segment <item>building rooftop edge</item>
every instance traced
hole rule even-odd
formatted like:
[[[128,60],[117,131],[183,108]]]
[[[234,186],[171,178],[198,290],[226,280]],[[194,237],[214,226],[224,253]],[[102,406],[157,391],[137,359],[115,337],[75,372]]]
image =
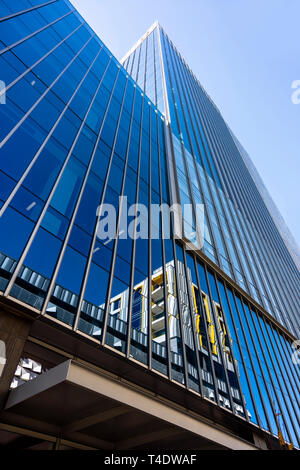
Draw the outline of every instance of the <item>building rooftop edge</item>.
[[[126,60],[139,46],[157,27],[160,27],[158,20],[156,20],[150,27],[140,38],[126,54],[120,60],[120,62],[123,66],[123,64]]]

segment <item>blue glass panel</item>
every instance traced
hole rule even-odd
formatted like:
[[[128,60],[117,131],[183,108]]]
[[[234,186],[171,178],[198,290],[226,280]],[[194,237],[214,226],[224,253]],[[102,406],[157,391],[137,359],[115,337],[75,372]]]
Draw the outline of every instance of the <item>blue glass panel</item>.
[[[86,264],[86,258],[68,246],[65,252],[61,265],[57,279],[57,284],[70,291],[76,294],[79,294],[80,289]]]
[[[61,241],[45,230],[41,228],[36,235],[24,262],[24,265],[28,267],[34,271],[50,279],[55,265],[61,246]]]

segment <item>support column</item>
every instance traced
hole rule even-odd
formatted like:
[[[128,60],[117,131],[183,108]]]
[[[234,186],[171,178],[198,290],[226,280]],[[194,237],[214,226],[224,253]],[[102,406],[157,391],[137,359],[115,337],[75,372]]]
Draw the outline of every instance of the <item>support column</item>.
[[[32,322],[32,320],[17,315],[8,311],[0,304],[0,375],[0,410],[3,409],[12,380],[24,348],[25,343],[28,337]]]

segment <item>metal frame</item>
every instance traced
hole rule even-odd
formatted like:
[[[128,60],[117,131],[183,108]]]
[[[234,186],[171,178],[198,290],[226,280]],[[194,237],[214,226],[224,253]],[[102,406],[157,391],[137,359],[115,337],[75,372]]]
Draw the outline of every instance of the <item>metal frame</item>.
[[[174,239],[174,237],[172,237],[172,242],[174,258],[174,270],[176,282],[176,300],[178,312],[180,331],[182,346],[183,369],[183,373],[185,380],[185,386],[188,390],[189,386],[188,370],[186,352],[186,347],[184,335],[184,330],[182,316],[182,311],[179,299],[179,285],[178,278],[179,280],[178,273],[178,261],[176,251],[176,243]]]
[[[109,314],[109,310],[111,297],[111,293],[113,284],[115,267],[119,237],[119,233],[120,223],[122,215],[122,211],[123,207],[121,203],[119,206],[117,223],[116,232],[116,238],[113,249],[112,253],[112,257],[110,269],[110,276],[106,304],[105,315],[105,319]],[[131,141],[132,130],[135,102],[137,90],[135,86],[134,92],[131,112],[130,125],[127,144],[126,154],[124,168],[124,172],[120,194],[120,197],[124,196],[124,191],[126,180],[128,164],[129,152]],[[106,321],[103,328],[102,340],[102,344],[105,344],[106,339],[107,325]],[[128,318],[128,311],[127,316]]]
[[[241,301],[248,330],[253,344],[256,357],[260,370],[261,375],[264,383],[265,388],[267,392],[267,396],[273,413],[273,417],[275,421],[277,420],[276,415],[276,411],[273,401],[265,375],[261,362],[260,357],[257,351],[256,343],[254,340],[251,328],[248,320],[244,300]],[[281,410],[280,402],[278,400],[277,394],[273,382],[273,381],[268,367],[266,363],[268,373],[270,378],[272,387],[279,406]],[[289,437],[291,440],[290,432],[284,417],[285,426]],[[251,316],[251,309],[248,304],[247,306]],[[259,343],[261,348],[260,340],[258,336]],[[263,356],[264,354],[263,350],[262,348]],[[271,427],[270,430],[272,433]],[[255,329],[255,324],[254,327]]]
[[[191,320],[191,324],[193,335],[193,339],[196,358],[198,375],[199,387],[200,393],[203,397],[204,395],[203,390],[202,371],[200,363],[199,351],[198,347],[198,343],[195,330],[195,319],[193,313],[193,300],[191,297],[191,293],[188,285],[189,279],[187,274],[188,272],[188,266],[185,247],[182,247],[183,256],[184,260],[185,279],[187,291],[187,293],[189,301],[189,315]],[[194,260],[192,256],[191,259],[192,263],[194,263]],[[200,294],[199,292],[199,296],[201,296]]]
[[[101,213],[98,213],[96,218],[93,235],[86,267],[85,274],[82,283],[81,293],[80,293],[76,315],[76,318],[73,329],[77,329],[78,323],[81,313],[81,309],[87,284],[95,246],[97,235],[97,230],[101,215]],[[118,131],[122,113],[125,96],[129,79],[127,77],[121,104],[113,143],[109,160],[105,179],[99,206],[103,204],[105,197],[113,159],[116,142],[118,134]],[[120,72],[120,67],[117,73],[115,79],[113,87],[107,107],[105,115],[102,123],[101,130],[98,137],[100,139],[102,132],[110,106],[111,102],[113,98],[114,91]],[[102,333],[102,338],[105,330],[108,318],[107,312],[105,312],[104,323]],[[106,296],[107,299],[107,293]]]
[[[136,245],[136,239],[133,240],[132,248],[131,269],[130,291],[128,310],[128,330],[127,334],[126,355],[129,360],[130,357],[131,342],[132,314],[133,298],[132,296],[134,288],[135,267]],[[135,198],[135,202],[137,205],[139,198],[140,173],[141,163],[142,139],[143,127],[144,106],[145,98],[144,93],[142,96],[141,111],[140,127],[139,140],[139,150],[137,172],[137,181]],[[135,222],[134,229],[135,234],[137,226]]]
[[[289,362],[288,357],[285,352],[285,350],[281,343],[279,345],[276,337],[272,330],[272,338],[269,332],[267,326],[266,326],[266,330],[270,341],[272,345],[276,357],[278,357],[277,351],[278,353],[279,351],[280,360],[277,361],[280,367],[280,368],[282,372],[281,364],[283,364],[286,373],[281,375],[286,375],[289,377],[289,381],[291,382],[290,377],[292,376],[294,382],[297,388],[297,382],[299,383],[299,379],[297,380],[294,374],[294,371],[292,367],[286,367]],[[295,393],[295,397],[300,408],[300,401],[299,394]],[[268,323],[264,320],[265,325]],[[300,391],[298,385],[298,392]],[[276,347],[273,346],[275,345]],[[284,355],[285,357],[282,356]]]
[[[43,209],[25,246],[20,257],[9,282],[5,291],[4,296],[8,296],[22,266],[31,246],[35,236],[41,224],[49,206],[56,189],[59,183],[63,173],[72,155],[72,153],[79,137],[82,129],[84,125],[85,121],[82,121],[81,127],[77,133],[75,139],[61,168],[58,176],[44,205]],[[78,85],[68,104],[70,103],[83,83],[92,67],[96,61],[101,49],[100,49]],[[21,185],[30,169],[34,165],[35,159],[27,169],[25,173],[21,179],[18,183],[14,190],[15,194]],[[75,60],[81,52],[86,47],[93,37],[92,35],[87,42],[83,46],[69,65]],[[36,106],[37,102],[33,105]],[[26,119],[23,118],[21,121]]]
[[[255,398],[253,393],[250,379],[248,373],[247,367],[243,353],[243,350],[241,345],[237,327],[236,324],[229,297],[226,283],[222,280],[226,297],[227,303],[228,304],[232,322],[234,327],[235,333],[240,354],[248,386],[249,392],[251,397],[252,403],[256,417],[257,422],[259,427],[262,428],[262,425],[259,413],[256,404]],[[235,302],[235,297],[234,291],[232,289],[233,301]],[[237,312],[237,307],[235,303],[235,308]]]
[[[47,296],[46,296],[42,310],[42,314],[45,314],[46,312],[47,305],[50,299],[54,289],[59,270],[60,269],[64,254],[66,250],[76,218],[80,205],[82,198],[90,172],[92,165],[94,161],[95,154],[97,149],[101,134],[97,137],[94,148],[90,158],[89,164],[87,168],[86,172],[76,204],[71,218],[69,224],[59,256],[52,276]],[[103,73],[102,77],[96,90],[90,105],[88,109],[85,117],[87,118],[95,100],[97,96],[107,71],[112,60],[110,59]],[[85,118],[83,121],[85,125]],[[78,131],[81,132],[81,130]]]
[[[211,306],[212,314],[215,326],[217,340],[218,346],[218,350],[221,361],[221,362],[225,377],[225,381],[227,389],[228,396],[231,408],[231,411],[234,412],[234,407],[231,388],[228,376],[228,374],[223,354],[223,350],[220,337],[219,332],[218,320],[217,320],[215,311],[213,306],[212,303],[213,298],[211,288],[209,281],[207,267],[208,266],[204,265],[204,269],[206,278],[207,285],[208,287]]]
[[[241,325],[244,338],[248,354],[251,364],[253,374],[255,379],[258,392],[260,396],[260,398],[264,412],[269,430],[268,430],[272,435],[272,429],[264,400],[260,385],[255,368],[247,338],[241,316],[238,306],[235,293],[233,290],[233,296],[235,304],[238,317]],[[242,304],[242,300],[240,299],[240,300]]]
[[[22,38],[9,46],[6,47],[1,50],[0,51],[0,56],[8,51],[10,51],[17,46],[28,40],[47,29],[70,15],[74,13],[74,9],[72,10],[71,10],[67,13],[49,23],[25,37]]]
[[[298,377],[298,378],[300,382],[300,369],[299,372],[296,366],[295,368],[295,363],[294,365],[293,363],[294,367],[293,369],[295,373]],[[280,343],[282,347],[282,351],[283,349],[284,353],[286,353],[286,349],[285,348],[283,344],[282,346],[281,336],[279,332],[278,331],[279,339]],[[285,341],[289,341],[287,339],[286,340],[283,334],[283,339],[284,337]],[[299,386],[299,393],[300,391],[300,384]]]
[[[211,345],[210,343],[208,330],[207,326],[206,319],[205,309],[203,301],[202,292],[204,292],[201,287],[200,278],[198,270],[198,262],[200,265],[200,260],[196,258],[197,259],[194,259],[196,275],[198,284],[200,300],[201,309],[201,313],[203,316],[203,324],[205,329],[205,333],[208,347],[208,353],[211,370],[211,371],[213,378],[213,384],[215,396],[216,403],[221,407],[221,404],[219,399],[219,395],[216,375],[215,372],[214,363],[212,357]]]
[[[197,154],[199,154],[204,169],[205,165],[199,142],[201,141],[209,168],[213,175],[213,169],[208,150],[212,153],[216,153],[221,157],[216,170],[219,179],[229,180],[228,171],[225,167],[225,162],[229,163],[230,169],[243,176],[244,169],[230,157],[230,144],[223,128],[221,130],[221,138],[217,135],[213,125],[216,121],[208,105],[196,88],[196,83],[192,82],[193,75],[189,75],[185,69],[186,65],[175,49],[173,55],[169,49],[174,47],[156,22],[152,28],[151,32],[146,35],[135,50],[131,66],[131,72],[136,58],[137,61],[136,78],[144,72],[144,92],[147,84],[148,42],[149,35],[153,34],[154,79],[156,102],[157,96],[156,45],[154,35],[157,34],[157,45],[161,68],[164,98],[167,118],[164,127],[164,135],[167,149],[166,162],[170,197],[180,201],[177,181],[173,182],[173,187],[170,178],[171,173],[170,167],[172,163],[174,173],[176,170],[173,143],[171,134],[169,101],[166,77],[166,68],[171,77],[170,70],[174,70],[174,74],[171,79],[171,85],[175,84],[178,90],[182,89],[182,93],[178,93],[184,122],[193,160],[193,166],[196,171],[197,183],[204,201],[205,194],[197,163]],[[221,196],[220,189],[216,183],[217,197],[227,224],[227,228],[231,237],[231,242],[247,287],[251,291],[246,272],[245,265],[249,270],[254,281],[260,280],[265,290],[272,294],[272,298],[268,299],[273,309],[277,302],[280,307],[285,299],[277,290],[279,279],[274,271],[279,261],[273,260],[256,248],[255,256],[251,257],[245,246],[249,249],[249,240],[253,241],[261,238],[260,227],[260,221],[257,233],[247,233],[244,226],[239,221],[239,227],[234,219],[231,205],[224,202]],[[224,359],[218,319],[213,304],[212,290],[208,275],[208,269],[212,270],[212,275],[216,284],[217,293],[224,317],[225,327],[229,336],[229,330],[218,282],[223,282],[226,297],[236,336],[239,350],[247,382],[258,424],[262,429],[262,423],[256,405],[238,332],[232,308],[228,295],[228,286],[230,282],[224,278],[219,281],[217,274],[221,276],[212,263],[197,253],[190,256],[194,266],[199,292],[199,300],[208,347],[208,360],[210,364],[216,403],[221,406],[220,402],[218,385],[206,321],[205,310],[203,302],[198,265],[203,266],[205,276],[208,287],[208,295],[210,299],[211,313],[215,326],[219,357],[224,373],[228,396],[231,408],[230,412],[235,413],[234,402],[226,364]],[[273,404],[266,377],[267,370],[281,413],[283,409],[270,369],[266,360],[266,356],[253,316],[255,302],[249,300],[249,295],[245,295],[242,288],[234,286],[229,286],[232,291],[233,300],[241,326],[255,381],[270,432],[272,434],[271,423],[264,397],[261,389],[262,383],[258,376],[260,372],[274,418],[276,419],[276,411]],[[175,237],[174,220],[172,220],[172,237],[170,241],[173,250],[174,260],[174,273],[176,282],[175,293],[178,315],[178,328],[180,332],[182,347],[183,374],[185,382],[184,387],[192,392],[195,392],[189,385],[189,376],[182,308],[180,301],[180,290],[178,261],[176,249],[182,250],[183,258],[183,273],[187,290],[187,296],[189,312],[188,314],[191,321],[192,337],[197,368],[199,388],[199,395],[204,396],[201,365],[193,314],[193,301],[189,285],[188,268],[186,246],[182,240],[179,244]],[[148,342],[147,357],[148,369],[158,374],[160,373],[152,368],[152,302],[151,298],[152,290],[152,250],[151,227],[152,179],[152,146],[151,135],[152,131],[151,110],[151,104],[148,100],[147,96],[142,93],[141,116],[139,131],[139,146],[137,168],[137,180],[135,200],[138,204],[140,187],[143,133],[143,120],[145,113],[149,113],[149,159],[148,166],[149,174],[148,189],[149,203],[148,221],[149,225],[148,248],[148,298],[147,302],[148,336]],[[102,84],[104,78],[109,67],[113,60],[110,54],[107,65],[99,82],[74,140],[65,160],[60,169],[59,174],[44,205],[40,215],[18,261],[3,296],[9,297],[10,293],[41,224],[66,167],[70,159]],[[84,177],[71,218],[70,218],[66,235],[59,253],[40,315],[46,315],[47,305],[52,295],[55,284],[71,234],[94,159],[102,134],[120,72],[119,64],[103,119]],[[102,50],[105,49],[103,44],[99,42],[99,49],[86,71],[82,79],[76,85],[75,91],[49,133],[3,206],[0,212],[0,216],[4,213],[52,135],[88,75],[91,71]],[[268,337],[281,371],[285,370],[289,378],[293,377],[294,383],[297,387],[298,369],[289,369],[283,358],[287,353],[280,335],[276,339],[276,335],[278,324],[269,319],[263,311],[260,321],[265,322],[266,317],[271,323],[273,339],[266,327]],[[172,354],[170,346],[169,314],[168,310],[166,265],[165,264],[164,220],[161,213],[161,228],[162,232],[161,249],[163,264],[162,268],[164,283],[164,296],[165,312],[164,317],[165,323],[168,379],[172,380]],[[68,328],[79,333],[78,326],[83,302],[91,266],[97,234],[97,229],[101,215],[99,214],[96,219],[91,239],[88,256],[86,262],[73,327]],[[110,302],[113,284],[118,244],[119,239],[117,235],[112,251],[105,305],[103,326],[100,341],[93,339],[96,343],[98,348],[102,346],[109,347],[106,342]],[[136,264],[136,246],[137,242],[135,238],[132,243],[130,280],[127,319],[126,354],[120,353],[133,361],[139,362],[130,358],[130,352],[132,336],[132,310],[135,272]],[[92,40],[96,35],[92,33],[77,53],[51,84],[3,140],[0,144],[0,149],[30,115],[55,84]],[[120,126],[128,84],[132,80],[127,74],[116,127],[103,186],[99,199],[102,204],[105,199]],[[124,194],[127,172],[136,98],[139,88],[135,84],[130,121],[130,128],[128,136],[120,196]],[[230,251],[214,198],[213,188],[206,172],[204,172],[207,187],[215,213],[223,244],[229,260],[231,260]],[[7,90],[24,77],[57,48],[86,24],[82,21],[78,27],[38,61],[8,85]],[[188,164],[185,146],[182,138],[180,142],[187,183],[187,187],[193,206],[193,214],[195,218],[195,202],[192,185],[189,177],[191,169]],[[263,335],[267,349],[271,359],[274,370],[293,429],[297,436],[297,430],[291,412],[291,407],[287,402],[280,379],[276,373],[275,365],[263,330]],[[73,14],[75,10],[69,12],[17,42],[0,51],[0,55],[39,33],[67,16]],[[156,124],[158,137],[157,141],[159,168],[159,196],[162,203],[162,190],[161,159],[165,157],[162,153],[160,147],[159,116],[157,113]],[[247,411],[245,400],[238,375],[231,340],[229,347],[238,384],[245,416],[245,420],[250,421]],[[245,305],[248,307],[267,369],[264,371],[247,315]],[[237,181],[237,186],[234,190],[234,198],[240,197],[241,201],[240,210],[237,217],[242,218],[247,212],[244,207],[245,203],[243,190]],[[232,218],[245,259],[241,258],[238,247],[234,239],[230,221],[226,209]],[[52,0],[45,3],[0,19],[0,22],[52,3],[58,0]],[[254,348],[258,366],[260,370],[255,369],[246,333],[246,328],[249,333]],[[268,220],[269,233],[267,238],[267,242],[263,241],[263,246],[269,242],[277,244],[277,236]],[[270,265],[270,275],[272,279],[270,285],[264,282],[265,268],[258,263],[262,260],[266,261],[268,268]],[[215,235],[213,231],[212,218],[208,214],[208,222],[217,257],[219,257],[219,253]],[[294,406],[294,402],[287,383],[283,380],[293,409],[297,415]],[[179,131],[183,131],[178,110],[176,108],[175,113]],[[260,204],[255,213],[256,216],[264,213],[264,206]],[[280,245],[278,248],[281,259],[287,262],[283,249]],[[285,415],[282,413],[285,425],[289,438],[291,438],[290,429],[287,423]],[[145,53],[144,71],[140,68],[142,52]],[[257,200],[257,194],[249,195],[252,206]],[[122,206],[120,206],[118,214],[117,233],[119,229]],[[286,280],[280,267],[280,275],[283,283],[286,288]],[[250,264],[253,258],[256,267],[255,272]],[[167,47],[170,57],[162,56]],[[238,308],[237,297],[241,301],[242,311]],[[183,105],[191,102],[192,111]],[[201,116],[196,104],[202,107],[203,112]],[[298,404],[297,390],[292,389]],[[239,228],[243,231],[245,242],[239,233]],[[247,190],[251,189],[251,182],[247,181]],[[278,353],[283,363],[283,367],[278,360]],[[288,300],[288,306],[292,308],[292,301]],[[245,322],[242,321],[242,312],[245,317]],[[258,291],[262,301],[264,296]],[[291,288],[289,285],[286,292],[290,292]],[[189,85],[186,92],[184,84]],[[286,331],[282,333],[285,341]],[[195,136],[196,146],[192,143]],[[225,140],[222,147],[222,136]],[[207,145],[207,150],[204,144],[204,138]],[[193,116],[197,117],[194,124]],[[173,91],[173,100],[175,100],[175,95]],[[162,40],[167,43],[162,45]],[[130,62],[126,62],[127,68]],[[292,287],[295,279],[292,279]],[[278,347],[278,340],[281,346]],[[143,46],[145,50],[141,51]],[[299,415],[297,418],[299,424]],[[137,227],[135,224],[135,232]],[[61,322],[56,322],[65,325]]]
[[[287,430],[290,440],[291,438],[289,432],[289,428],[286,422],[285,415],[282,408],[277,392],[275,384],[274,385],[273,375],[269,367],[264,348],[262,343],[260,337],[256,324],[255,320],[253,317],[253,311],[257,317],[257,321],[259,322],[258,314],[252,309],[250,305],[248,306],[250,313],[258,341],[263,354],[264,359],[271,381],[275,396],[281,412],[285,426]],[[271,361],[275,376],[281,392],[283,400],[291,422],[295,434],[297,437],[297,431],[295,428],[294,421],[290,411],[290,407],[286,400],[284,392],[281,385],[281,381],[278,378],[272,356],[270,353],[269,347],[264,334],[263,328],[260,327],[267,350]],[[289,397],[293,407],[292,401],[289,394]],[[288,395],[289,391],[287,387]],[[296,411],[294,408],[294,414]]]
[[[50,0],[42,4],[34,6],[28,9],[13,13],[4,17],[2,17],[0,18],[0,22],[2,22],[27,13],[31,11],[36,10],[40,8],[56,2],[59,0]]]

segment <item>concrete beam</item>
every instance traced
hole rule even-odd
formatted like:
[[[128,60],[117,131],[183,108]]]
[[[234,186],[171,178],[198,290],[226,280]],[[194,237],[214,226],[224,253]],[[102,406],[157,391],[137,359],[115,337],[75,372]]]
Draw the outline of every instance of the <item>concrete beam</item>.
[[[201,421],[201,417],[198,419],[181,410],[164,403],[143,393],[132,386],[112,379],[88,369],[83,366],[73,362],[70,365],[67,379],[71,382],[88,389],[101,394],[128,406],[157,418],[180,428],[232,450],[257,450],[257,447],[227,432],[207,423]]]
[[[131,410],[127,407],[121,406],[97,413],[79,420],[73,422],[63,427],[63,433],[70,433],[75,432],[106,421],[122,415],[127,413]]]

